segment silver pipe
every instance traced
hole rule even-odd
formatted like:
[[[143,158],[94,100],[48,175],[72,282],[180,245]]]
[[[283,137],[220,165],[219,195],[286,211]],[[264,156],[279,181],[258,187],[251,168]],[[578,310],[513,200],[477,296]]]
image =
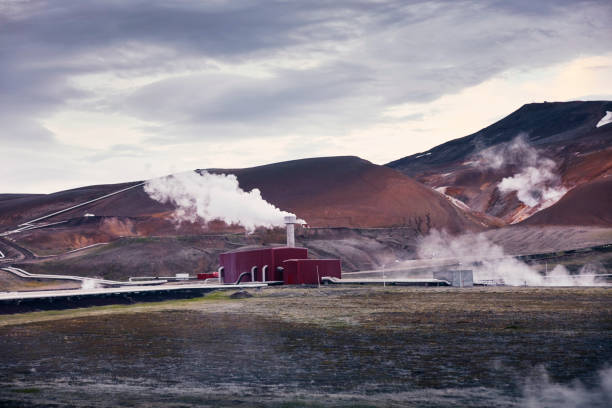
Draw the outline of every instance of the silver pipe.
[[[222,284],[223,282],[223,277],[224,267],[222,266],[221,265],[218,269],[218,276],[219,284]]]
[[[286,229],[287,241],[286,243],[287,247],[295,247],[295,225],[297,221],[296,217],[292,215],[284,217],[284,221],[286,225]]]
[[[264,265],[262,269],[262,282],[266,282],[266,278],[268,267],[268,265]]]

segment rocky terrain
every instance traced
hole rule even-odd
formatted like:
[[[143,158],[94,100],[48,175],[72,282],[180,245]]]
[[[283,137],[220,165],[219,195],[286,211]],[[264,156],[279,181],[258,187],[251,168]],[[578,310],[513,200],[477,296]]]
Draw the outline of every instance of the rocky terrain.
[[[511,224],[525,220],[537,212],[551,205],[567,191],[589,183],[608,180],[612,173],[612,124],[600,124],[607,111],[612,111],[612,101],[595,102],[536,103],[525,105],[505,118],[471,135],[450,141],[425,152],[402,158],[386,165],[400,171],[431,187],[439,190],[463,203],[471,210],[482,212]],[[572,205],[560,206],[546,217],[546,225],[591,225],[610,226],[610,206],[603,208],[610,195],[605,196],[605,186],[597,183],[588,189],[588,196],[578,192],[574,197],[583,197],[584,203],[574,210]],[[523,188],[517,190],[513,184],[520,184]],[[547,200],[546,193],[553,197]]]
[[[357,157],[347,156],[298,160],[244,169],[226,169],[213,171],[236,175],[243,190],[249,191],[256,187],[261,190],[263,198],[282,209],[293,212],[314,227],[341,227],[364,228],[389,227],[409,227],[424,235],[430,230],[444,228],[453,232],[483,230],[491,225],[487,218],[463,209],[441,194],[390,168],[375,165]]]
[[[414,258],[421,239],[434,230],[445,230],[452,234],[480,233],[512,255],[545,254],[612,243],[612,123],[602,124],[601,120],[612,107],[612,102],[569,102],[526,105],[498,122],[472,135],[451,141],[428,151],[381,166],[353,156],[302,159],[243,169],[207,169],[208,174],[235,175],[241,189],[246,192],[259,190],[264,201],[307,221],[308,228],[297,228],[297,243],[310,249],[311,257],[341,257],[345,271],[379,268],[396,261]],[[15,265],[32,272],[66,274],[122,279],[132,276],[166,276],[181,272],[195,273],[216,270],[218,253],[246,246],[271,245],[284,243],[283,227],[246,229],[236,224],[201,218],[177,221],[177,206],[171,202],[151,198],[142,181],[121,184],[89,186],[50,194],[0,194],[0,266]],[[605,269],[611,260],[599,254],[598,262]],[[230,200],[227,204],[240,209],[242,203]]]
[[[607,288],[478,288],[459,290],[451,288],[363,287],[271,288],[251,291],[252,298],[232,299],[232,291],[218,292],[197,299],[129,305],[120,305],[8,315],[0,319],[0,343],[4,352],[0,389],[0,406],[48,406],[247,407],[404,407],[408,406],[443,407],[553,407],[560,406],[609,407],[609,383],[612,372],[606,363],[612,358],[610,292]]]

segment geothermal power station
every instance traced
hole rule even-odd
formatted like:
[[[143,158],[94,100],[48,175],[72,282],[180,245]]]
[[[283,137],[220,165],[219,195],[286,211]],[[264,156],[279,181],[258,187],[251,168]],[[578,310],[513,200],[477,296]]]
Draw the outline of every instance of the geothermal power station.
[[[295,226],[298,222],[295,216],[286,216],[285,220],[287,235],[287,245],[283,247],[260,248],[248,250],[228,252],[220,254],[219,260],[220,266],[218,272],[219,282],[225,284],[238,284],[244,281],[259,282],[269,284],[305,284],[312,285],[321,283],[323,277],[341,279],[341,261],[337,259],[308,259],[308,249],[295,247],[295,239],[294,234]]]
[[[473,275],[471,270],[443,270],[432,272],[432,278],[390,278],[383,276],[384,270],[361,272],[355,273],[361,278],[342,278],[341,259],[308,259],[308,249],[295,246],[295,225],[300,223],[295,216],[286,216],[285,220],[287,236],[286,246],[264,247],[233,251],[220,254],[219,259],[220,268],[215,275],[207,274],[198,274],[198,279],[205,279],[216,278],[220,284],[229,284],[238,285],[244,282],[259,283],[270,285],[297,285],[342,284],[379,284],[402,285],[442,286],[455,286],[460,287],[473,286]]]
[[[384,270],[350,273],[359,277],[342,278],[341,259],[308,259],[308,249],[295,246],[295,224],[302,224],[293,216],[286,216],[285,220],[287,239],[286,245],[257,247],[222,253],[219,256],[219,267],[216,272],[198,273],[195,277],[185,273],[179,273],[171,277],[134,277],[125,282],[86,278],[75,276],[30,274],[18,268],[8,267],[2,269],[23,278],[82,281],[82,288],[78,290],[56,290],[29,292],[12,292],[0,294],[0,303],[8,312],[27,309],[37,310],[117,303],[130,303],[137,300],[144,301],[160,300],[172,298],[188,298],[202,295],[213,290],[237,288],[259,288],[270,285],[368,284],[434,286],[455,286],[460,287],[473,286],[472,270],[456,270],[436,271],[432,273],[433,278],[393,278],[385,277]],[[194,278],[199,283],[191,283]]]
[[[468,287],[475,285],[552,286],[603,286],[609,284],[610,245],[609,240],[611,183],[609,146],[611,102],[531,103],[478,133],[381,166],[353,156],[310,158],[240,169],[202,169],[144,181],[85,187],[48,194],[5,194],[0,201],[0,279],[0,305],[21,305],[39,302],[41,307],[99,304],[196,296],[212,290],[262,287],[272,285],[370,284]],[[507,180],[519,180],[538,163],[545,163],[551,175],[562,172],[542,188],[568,192],[554,204],[539,201],[535,206],[515,191],[505,191]],[[272,229],[286,226],[286,242]],[[302,226],[302,222],[286,210],[307,219],[311,227]],[[498,158],[508,159],[501,168],[495,164]],[[522,136],[524,129],[534,129],[530,135]],[[301,242],[296,244],[296,229],[300,232]],[[558,152],[581,152],[565,156]],[[570,130],[557,134],[559,128]]]

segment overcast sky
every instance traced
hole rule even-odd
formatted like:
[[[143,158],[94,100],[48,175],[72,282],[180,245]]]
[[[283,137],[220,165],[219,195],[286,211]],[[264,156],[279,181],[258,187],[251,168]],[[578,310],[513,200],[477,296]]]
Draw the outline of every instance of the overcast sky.
[[[568,0],[334,1],[108,1],[62,0],[40,1],[0,0],[0,193],[49,192],[85,185],[143,179],[189,169],[213,167],[242,167],[313,156],[355,155],[380,164],[426,150],[445,141],[473,133],[530,102],[612,98],[612,2]]]

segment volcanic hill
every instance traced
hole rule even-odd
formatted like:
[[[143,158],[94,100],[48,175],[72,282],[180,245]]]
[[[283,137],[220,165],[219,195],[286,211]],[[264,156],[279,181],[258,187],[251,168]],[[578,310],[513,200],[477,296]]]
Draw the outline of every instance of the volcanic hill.
[[[260,189],[264,199],[284,210],[289,211],[306,220],[312,227],[344,227],[363,228],[386,227],[410,227],[421,233],[426,233],[431,229],[446,229],[453,232],[481,230],[488,226],[487,219],[463,210],[443,195],[390,168],[376,165],[354,156],[342,156],[296,160],[243,169],[212,169],[211,172],[236,175],[243,190]]]
[[[90,186],[46,195],[5,195],[0,202],[0,232],[9,232],[7,237],[0,239],[0,248],[32,272],[69,273],[86,276],[101,276],[118,279],[126,276],[172,274],[178,271],[198,272],[215,269],[218,253],[243,245],[257,245],[284,241],[283,230],[259,230],[247,238],[242,228],[217,221],[176,224],[173,218],[174,205],[152,200],[144,189],[142,181],[115,185]],[[283,210],[292,212],[309,222],[311,229],[298,229],[298,242],[309,247],[314,256],[334,256],[343,258],[346,269],[370,268],[376,266],[382,257],[394,258],[413,247],[416,239],[434,229],[443,229],[454,232],[481,231],[493,225],[487,217],[464,210],[447,197],[390,168],[376,165],[357,157],[346,156],[297,160],[244,169],[208,170],[213,173],[235,174],[243,191],[259,188],[263,198]]]
[[[521,223],[523,225],[572,225],[593,226],[612,225],[612,177],[606,177],[590,182],[581,184],[571,190],[557,202],[553,205],[536,213]]]
[[[569,102],[539,103],[527,104],[499,121],[471,135],[450,141],[425,152],[405,157],[387,164],[409,176],[462,202],[472,210],[500,218],[506,223],[516,223],[526,219],[554,203],[555,199],[546,201],[543,192],[536,189],[526,192],[532,196],[527,200],[515,191],[501,190],[500,185],[505,178],[508,185],[515,177],[517,182],[525,184],[538,178],[547,178],[546,190],[559,192],[559,198],[565,191],[612,176],[612,124],[603,120],[612,109],[612,101]],[[610,226],[612,205],[599,205],[605,200],[604,189],[594,187],[588,190],[589,199],[576,208],[576,213],[570,218],[573,225],[593,225]],[[564,212],[552,210],[537,219],[554,225],[568,223]],[[577,193],[573,193],[573,202],[578,203]],[[593,218],[592,214],[602,212],[598,217]]]
[[[456,233],[481,232],[512,254],[520,255],[608,245],[612,238],[612,143],[612,124],[601,120],[612,110],[612,102],[570,102],[526,105],[502,120],[472,135],[443,144],[428,151],[381,166],[353,156],[329,157],[296,160],[243,169],[207,169],[211,173],[234,174],[242,190],[259,189],[263,198],[280,209],[292,212],[309,223],[311,228],[297,230],[297,243],[309,248],[312,257],[341,257],[345,271],[376,268],[389,262],[414,257],[419,239],[434,229]],[[131,276],[164,276],[182,272],[195,273],[216,270],[218,253],[249,245],[269,245],[285,241],[283,228],[260,229],[246,235],[243,228],[218,221],[177,223],[173,218],[175,206],[152,199],[143,188],[144,181],[119,184],[90,186],[49,194],[0,194],[0,266],[12,264],[32,272],[53,273],[121,279]],[[500,184],[514,182],[515,191],[500,188]],[[519,191],[524,180],[529,186],[528,191]],[[533,184],[534,177],[545,182]]]

